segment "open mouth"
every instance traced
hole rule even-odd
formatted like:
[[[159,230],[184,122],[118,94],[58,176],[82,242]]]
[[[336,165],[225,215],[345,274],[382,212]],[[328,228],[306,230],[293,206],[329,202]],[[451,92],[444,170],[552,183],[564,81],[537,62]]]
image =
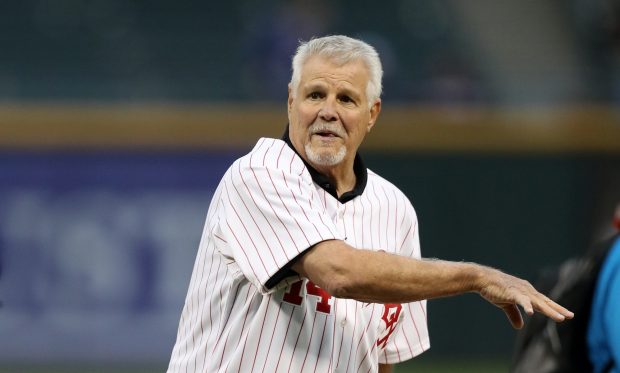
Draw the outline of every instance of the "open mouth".
[[[326,137],[329,138],[338,137],[335,133],[327,131],[319,131],[321,132],[317,132],[314,134],[322,137]]]

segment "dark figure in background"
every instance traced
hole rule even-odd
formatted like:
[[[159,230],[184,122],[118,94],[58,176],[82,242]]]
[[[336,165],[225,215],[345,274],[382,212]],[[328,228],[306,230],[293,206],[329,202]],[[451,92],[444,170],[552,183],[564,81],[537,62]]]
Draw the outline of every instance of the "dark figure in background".
[[[600,271],[595,289],[587,335],[589,358],[595,373],[610,372],[616,373],[620,371],[620,233],[618,233],[611,239],[611,246]],[[620,231],[620,205],[617,206],[614,218],[614,226]]]
[[[599,241],[582,256],[568,259],[558,266],[544,271],[536,284],[537,288],[546,293],[555,301],[561,303],[574,310],[578,316],[570,323],[559,324],[547,322],[547,319],[534,315],[528,324],[518,335],[511,372],[519,373],[619,373],[620,355],[620,204],[614,217],[615,233],[603,240]]]

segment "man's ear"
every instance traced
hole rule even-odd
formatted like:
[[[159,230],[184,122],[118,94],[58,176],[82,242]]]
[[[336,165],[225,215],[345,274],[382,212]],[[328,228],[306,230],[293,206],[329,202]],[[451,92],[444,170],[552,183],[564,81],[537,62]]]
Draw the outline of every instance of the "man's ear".
[[[376,122],[381,111],[381,99],[377,99],[370,109],[370,119],[367,128],[367,132],[370,132],[371,130],[374,126]]]
[[[288,93],[287,106],[287,110],[289,114],[290,114],[293,102],[293,96],[292,87],[290,83],[288,85]]]

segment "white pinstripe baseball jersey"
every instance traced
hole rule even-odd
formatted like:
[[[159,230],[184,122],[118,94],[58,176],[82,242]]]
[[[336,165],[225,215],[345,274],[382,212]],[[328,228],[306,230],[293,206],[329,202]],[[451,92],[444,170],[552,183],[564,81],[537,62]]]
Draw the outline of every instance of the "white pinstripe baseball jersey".
[[[284,140],[262,138],[249,154],[237,160],[225,174],[211,202],[180,322],[168,372],[376,372],[380,363],[394,363],[406,360],[429,348],[425,301],[402,304],[376,304],[336,298],[288,269],[290,261],[318,242],[330,239],[342,239],[354,247],[377,250],[418,258],[420,254],[416,215],[407,197],[392,184],[363,167],[358,155],[356,161],[359,195],[338,199],[317,182],[316,174]]]

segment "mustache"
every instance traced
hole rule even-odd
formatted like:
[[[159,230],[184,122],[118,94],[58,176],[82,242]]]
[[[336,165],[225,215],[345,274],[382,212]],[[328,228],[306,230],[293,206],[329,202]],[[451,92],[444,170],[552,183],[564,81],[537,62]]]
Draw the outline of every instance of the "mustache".
[[[342,138],[346,137],[346,131],[342,127],[337,125],[333,125],[323,122],[314,122],[309,128],[309,132],[311,135],[322,132],[331,132],[337,136]]]

